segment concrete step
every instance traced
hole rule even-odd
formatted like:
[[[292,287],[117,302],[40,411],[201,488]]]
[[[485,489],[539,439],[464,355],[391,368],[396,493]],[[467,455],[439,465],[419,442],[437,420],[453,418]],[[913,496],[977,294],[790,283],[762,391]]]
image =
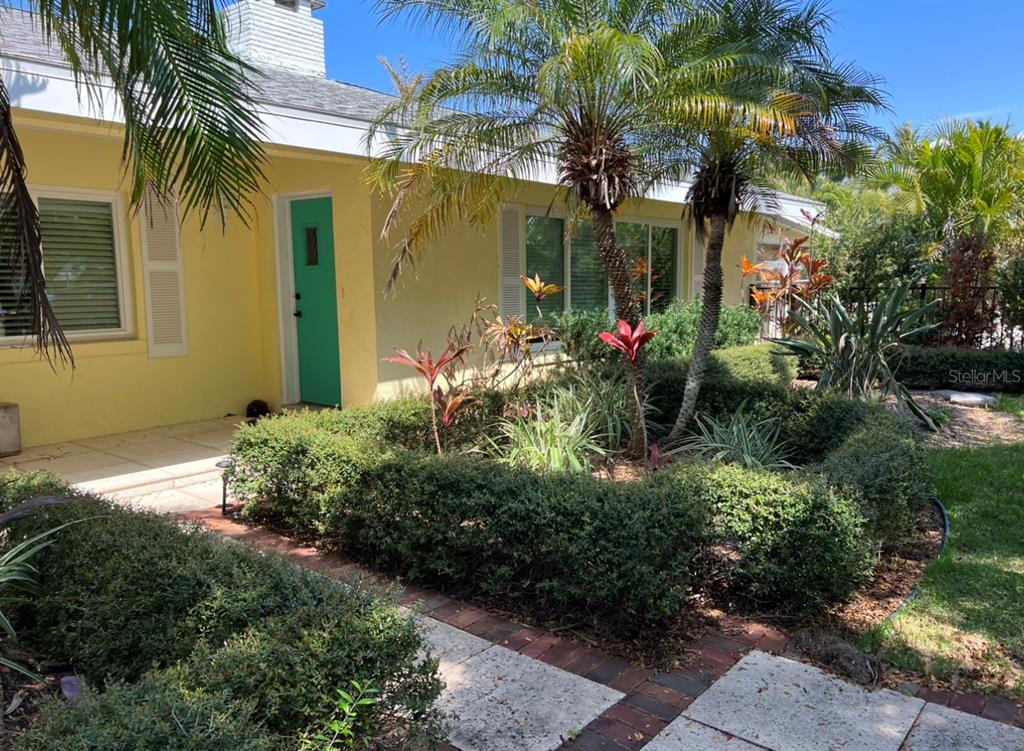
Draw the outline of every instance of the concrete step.
[[[180,489],[211,482],[221,482],[222,470],[214,465],[224,457],[219,457],[178,466],[173,469],[163,468],[133,472],[77,483],[76,487],[82,490],[101,494],[116,495],[130,494],[139,495],[173,489]]]

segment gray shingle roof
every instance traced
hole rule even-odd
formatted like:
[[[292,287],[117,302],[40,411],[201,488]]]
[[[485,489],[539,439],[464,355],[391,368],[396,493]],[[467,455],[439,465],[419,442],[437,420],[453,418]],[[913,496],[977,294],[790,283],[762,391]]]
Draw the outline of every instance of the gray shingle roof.
[[[386,94],[354,85],[271,67],[258,67],[259,74],[252,82],[257,90],[256,99],[267,104],[301,109],[363,120],[371,120],[393,98]],[[0,55],[10,57],[64,65],[65,59],[59,47],[47,45],[36,16],[22,11],[0,11]]]

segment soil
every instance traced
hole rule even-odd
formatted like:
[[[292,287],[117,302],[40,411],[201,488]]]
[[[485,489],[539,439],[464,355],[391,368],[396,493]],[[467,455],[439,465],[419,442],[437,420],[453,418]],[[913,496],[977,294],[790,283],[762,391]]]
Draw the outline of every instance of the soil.
[[[0,748],[8,748],[17,736],[33,724],[44,704],[59,692],[59,676],[44,676],[42,682],[33,680],[16,671],[0,666]],[[25,664],[31,664],[31,660],[13,653],[10,657]]]
[[[826,620],[843,632],[854,634],[862,633],[876,626],[897,610],[916,588],[929,564],[937,557],[942,548],[944,532],[942,514],[936,506],[930,505],[920,514],[917,529],[917,537],[897,551],[888,552],[882,555],[871,579],[862,586],[847,603],[831,612]]]
[[[941,410],[950,416],[949,421],[942,425],[938,433],[926,432],[925,439],[930,446],[945,448],[960,448],[998,444],[1024,443],[1024,421],[1011,414],[990,409],[952,405],[941,396],[929,391],[916,391],[912,394],[925,410]]]

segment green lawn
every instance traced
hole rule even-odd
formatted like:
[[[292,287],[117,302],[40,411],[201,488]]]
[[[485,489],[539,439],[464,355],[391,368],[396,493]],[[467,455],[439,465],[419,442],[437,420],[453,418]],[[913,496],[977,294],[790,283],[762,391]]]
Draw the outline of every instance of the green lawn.
[[[938,493],[950,510],[953,532],[950,548],[928,571],[922,583],[920,597],[893,622],[868,635],[867,641],[883,658],[899,667],[954,680],[966,687],[999,691],[1019,698],[1024,696],[1024,444],[980,448],[934,450],[930,458]]]
[[[1020,418],[1024,419],[1024,396],[1016,396],[1005,394],[998,394],[997,397],[996,409],[1005,412],[1012,414]]]

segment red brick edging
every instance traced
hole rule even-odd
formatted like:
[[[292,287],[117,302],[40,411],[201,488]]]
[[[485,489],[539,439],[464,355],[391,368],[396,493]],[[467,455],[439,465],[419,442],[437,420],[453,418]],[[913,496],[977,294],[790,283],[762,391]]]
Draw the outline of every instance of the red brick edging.
[[[776,654],[787,648],[789,637],[773,627],[746,621],[722,619],[720,630],[697,639],[684,665],[667,672],[658,672],[557,636],[551,632],[506,620],[468,603],[413,586],[402,589],[402,604],[416,607],[420,613],[496,644],[625,693],[624,697],[563,743],[559,751],[635,751],[642,748],[702,693],[753,648]],[[180,515],[182,519],[201,523],[210,530],[264,550],[276,552],[310,568],[337,577],[361,575],[383,584],[395,583],[392,578],[368,570],[337,555],[300,545],[284,536],[261,528],[251,528],[222,515],[218,507]],[[924,700],[968,713],[1024,728],[1024,707],[1001,697],[922,689],[916,695]],[[453,745],[444,751],[458,751]]]

